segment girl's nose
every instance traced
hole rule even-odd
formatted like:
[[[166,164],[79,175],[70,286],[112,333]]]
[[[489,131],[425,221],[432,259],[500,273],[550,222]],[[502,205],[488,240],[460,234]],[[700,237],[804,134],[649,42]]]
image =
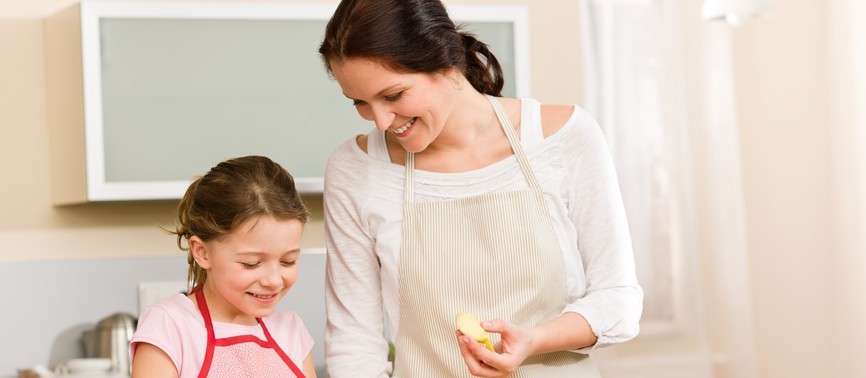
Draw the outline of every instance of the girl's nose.
[[[262,274],[260,278],[260,282],[263,287],[274,287],[280,285],[282,278],[280,274],[280,270],[275,267],[269,267],[262,270]]]

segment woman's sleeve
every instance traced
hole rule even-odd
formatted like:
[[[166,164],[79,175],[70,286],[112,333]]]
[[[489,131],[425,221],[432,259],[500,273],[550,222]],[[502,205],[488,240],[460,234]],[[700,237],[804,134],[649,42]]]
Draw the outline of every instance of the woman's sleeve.
[[[638,334],[642,308],[643,292],[637,281],[631,240],[624,207],[614,166],[604,137],[598,124],[584,113],[581,121],[571,138],[567,138],[565,152],[570,155],[565,157],[569,168],[569,178],[565,181],[574,188],[569,199],[569,215],[577,231],[577,243],[586,278],[586,289],[584,294],[567,305],[563,312],[577,312],[585,318],[598,338],[594,346],[578,350],[582,352],[630,340]]]
[[[325,357],[329,375],[333,378],[353,377],[389,377],[392,365],[387,361],[388,346],[384,336],[382,297],[379,262],[374,248],[374,241],[368,231],[362,212],[364,198],[369,197],[364,184],[367,175],[356,159],[346,158],[335,152],[328,164],[326,171],[324,197],[325,223],[325,235],[327,251],[326,276],[326,299],[327,321],[325,340]]]

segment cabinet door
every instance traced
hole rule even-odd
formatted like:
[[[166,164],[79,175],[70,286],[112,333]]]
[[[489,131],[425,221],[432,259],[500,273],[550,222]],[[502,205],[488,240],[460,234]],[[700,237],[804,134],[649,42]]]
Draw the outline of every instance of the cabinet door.
[[[72,185],[60,183],[58,203],[97,201],[172,199],[180,198],[191,180],[224,159],[245,155],[266,155],[285,166],[296,178],[300,192],[321,193],[325,162],[333,148],[356,135],[368,132],[373,126],[359,117],[334,80],[329,77],[317,52],[326,24],[334,9],[333,5],[294,4],[83,2],[80,6],[81,55],[84,156],[70,156],[69,148],[51,148],[64,156],[53,159],[56,165],[75,163],[74,172],[81,171],[80,159],[84,159],[84,170]],[[489,45],[504,65],[507,96],[526,95],[527,78],[516,69],[528,72],[515,57],[525,46],[526,18],[525,9],[514,7],[451,7],[452,15]],[[68,134],[78,120],[59,118],[52,128]],[[56,144],[80,142],[57,139]],[[70,188],[77,194],[66,194]]]

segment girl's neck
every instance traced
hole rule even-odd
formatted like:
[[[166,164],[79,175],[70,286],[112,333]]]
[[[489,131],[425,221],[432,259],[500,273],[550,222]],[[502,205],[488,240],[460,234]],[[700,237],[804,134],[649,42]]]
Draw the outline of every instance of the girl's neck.
[[[239,311],[222,297],[219,292],[210,285],[206,284],[201,288],[205,298],[211,318],[212,322],[228,323],[251,326],[258,324],[258,320],[254,317]],[[191,294],[191,299],[196,303],[195,299]]]

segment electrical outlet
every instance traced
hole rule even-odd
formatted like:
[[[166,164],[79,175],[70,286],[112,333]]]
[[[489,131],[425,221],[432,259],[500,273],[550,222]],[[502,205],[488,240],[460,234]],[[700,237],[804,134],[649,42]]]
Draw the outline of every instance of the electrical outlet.
[[[160,282],[143,282],[138,285],[139,303],[139,314],[149,305],[161,299],[180,293],[186,293],[187,289],[187,281],[162,281]]]

